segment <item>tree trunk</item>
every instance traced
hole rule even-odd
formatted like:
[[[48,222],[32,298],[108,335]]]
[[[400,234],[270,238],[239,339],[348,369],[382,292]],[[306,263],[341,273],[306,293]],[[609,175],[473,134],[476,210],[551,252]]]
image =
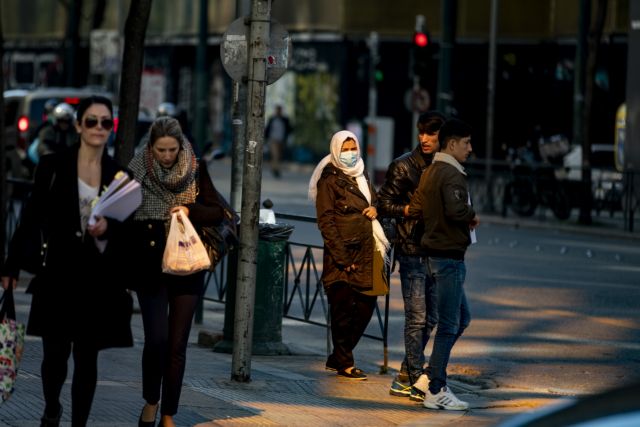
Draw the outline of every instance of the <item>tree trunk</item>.
[[[131,2],[127,19],[125,25],[124,34],[125,40],[123,53],[119,100],[119,123],[115,143],[115,158],[121,165],[126,166],[133,156],[135,147],[136,129],[139,106],[142,72],[144,56],[144,41],[151,8],[152,0],[139,0]]]
[[[67,24],[63,47],[64,53],[64,73],[66,77],[65,81],[67,86],[78,87],[77,62],[77,54],[79,47],[79,29],[83,2],[80,0],[72,0],[67,11]]]
[[[6,177],[7,173],[6,162],[6,140],[4,114],[4,72],[0,72],[0,113],[0,141],[0,264],[4,263],[5,253],[5,247],[7,238],[6,234],[7,206],[7,190]],[[4,64],[4,45],[2,21],[3,20],[2,5],[0,1],[0,64]]]

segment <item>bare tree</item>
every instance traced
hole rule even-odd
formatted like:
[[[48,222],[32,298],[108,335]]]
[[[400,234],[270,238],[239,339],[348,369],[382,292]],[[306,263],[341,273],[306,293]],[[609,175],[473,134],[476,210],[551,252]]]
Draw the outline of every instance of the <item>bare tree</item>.
[[[144,54],[144,42],[152,4],[152,0],[131,1],[129,12],[125,24],[124,34],[125,40],[123,53],[119,100],[119,124],[115,142],[115,159],[122,165],[127,165],[133,156],[135,143],[137,118],[138,116],[142,73]]]

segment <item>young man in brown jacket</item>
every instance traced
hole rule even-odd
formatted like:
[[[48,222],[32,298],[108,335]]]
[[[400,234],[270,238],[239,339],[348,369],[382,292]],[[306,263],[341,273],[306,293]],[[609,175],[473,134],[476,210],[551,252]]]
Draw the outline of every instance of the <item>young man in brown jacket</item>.
[[[465,172],[461,164],[466,161],[472,150],[471,141],[471,126],[457,119],[449,119],[441,128],[439,132],[440,152],[435,154],[432,165],[423,174],[409,209],[410,215],[421,215],[424,220],[425,230],[421,242],[428,256],[428,266],[436,287],[438,320],[433,349],[426,370],[427,374],[420,377],[414,387],[419,385],[426,386],[423,406],[431,409],[468,410],[469,404],[457,398],[447,385],[447,376],[446,371],[452,348],[470,322],[470,314],[463,286],[466,273],[464,257],[468,245],[472,243],[471,233],[479,223],[479,218],[471,205]]]

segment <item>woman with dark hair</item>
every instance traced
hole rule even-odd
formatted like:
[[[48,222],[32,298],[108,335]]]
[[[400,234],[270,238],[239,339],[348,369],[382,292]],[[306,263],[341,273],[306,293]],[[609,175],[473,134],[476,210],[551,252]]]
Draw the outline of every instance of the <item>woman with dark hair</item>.
[[[11,241],[7,258],[0,273],[3,288],[15,287],[20,271],[27,261],[22,258],[20,249],[26,245],[35,228],[44,230],[47,237],[47,250],[46,263],[29,284],[27,291],[33,295],[26,333],[43,337],[43,358],[41,371],[45,408],[41,423],[42,427],[58,426],[63,412],[59,399],[67,374],[68,357],[73,353],[74,369],[71,391],[72,403],[71,417],[72,427],[87,425],[97,381],[97,362],[99,350],[111,347],[127,347],[133,344],[130,323],[132,308],[131,297],[124,288],[116,285],[122,281],[116,275],[119,258],[118,243],[122,236],[121,223],[100,216],[94,225],[88,224],[93,202],[98,196],[100,189],[108,185],[121,168],[107,155],[105,147],[113,126],[113,109],[110,99],[93,95],[78,104],[76,128],[80,140],[68,149],[42,157],[36,169],[33,191],[23,210],[20,223]]]
[[[164,116],[155,120],[149,129],[143,149],[135,155],[129,166],[142,187],[143,202],[134,214],[132,224],[130,248],[135,254],[136,266],[132,280],[132,288],[136,290],[142,315],[145,338],[142,360],[143,396],[145,403],[139,418],[139,426],[154,426],[159,405],[161,416],[160,426],[174,427],[173,417],[177,412],[186,362],[186,349],[195,308],[204,288],[204,272],[183,276],[162,273],[162,259],[172,212],[180,211],[187,216],[196,228],[220,223],[224,217],[217,193],[208,173],[206,163],[198,162],[189,141],[185,137],[176,118]]]

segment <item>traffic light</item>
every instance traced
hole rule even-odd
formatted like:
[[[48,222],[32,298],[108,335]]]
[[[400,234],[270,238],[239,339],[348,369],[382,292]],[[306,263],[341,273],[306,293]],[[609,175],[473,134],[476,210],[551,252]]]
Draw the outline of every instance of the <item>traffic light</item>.
[[[429,43],[429,37],[427,33],[423,32],[414,32],[413,42],[416,47],[416,49],[419,49],[427,47]]]
[[[426,28],[425,17],[422,15],[416,15],[416,24],[412,40],[412,70],[414,79],[424,80],[427,76],[429,63],[431,55],[430,36]]]

